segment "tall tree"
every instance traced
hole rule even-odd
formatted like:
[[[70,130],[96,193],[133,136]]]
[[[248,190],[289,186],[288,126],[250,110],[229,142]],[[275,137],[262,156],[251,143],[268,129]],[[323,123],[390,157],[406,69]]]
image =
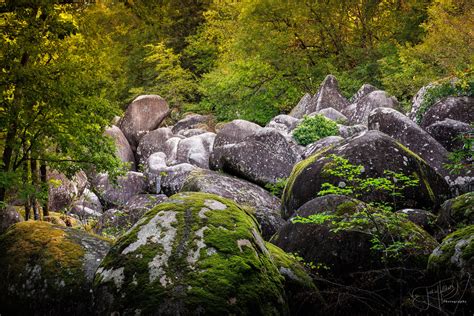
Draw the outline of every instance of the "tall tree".
[[[29,161],[31,168],[30,173],[24,174],[23,179],[30,179],[37,187],[38,162],[71,175],[79,170],[94,167],[99,171],[108,171],[115,175],[120,168],[120,161],[115,157],[113,141],[102,135],[104,129],[118,111],[117,106],[100,96],[107,87],[108,78],[94,58],[88,52],[88,44],[82,35],[78,33],[78,24],[73,14],[82,8],[80,4],[69,5],[46,1],[6,1],[1,8],[1,36],[0,61],[3,74],[0,80],[0,86],[2,97],[0,108],[1,161],[0,186],[0,203],[4,203],[7,190],[15,184],[18,190],[26,189],[26,183],[19,181],[22,170],[28,172],[23,166]]]

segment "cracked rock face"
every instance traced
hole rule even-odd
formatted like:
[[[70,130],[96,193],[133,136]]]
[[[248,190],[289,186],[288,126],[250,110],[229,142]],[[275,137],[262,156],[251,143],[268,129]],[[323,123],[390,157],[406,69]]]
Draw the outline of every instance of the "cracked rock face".
[[[115,244],[96,272],[94,283],[94,293],[96,310],[99,314],[188,315],[246,314],[259,315],[285,314],[288,308],[285,296],[283,279],[258,231],[255,219],[232,201],[211,194],[199,193],[182,193],[173,196],[150,211]]]

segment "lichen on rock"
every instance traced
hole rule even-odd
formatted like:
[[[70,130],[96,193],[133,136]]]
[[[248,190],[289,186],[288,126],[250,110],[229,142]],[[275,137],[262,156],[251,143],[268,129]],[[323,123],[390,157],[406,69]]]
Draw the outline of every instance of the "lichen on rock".
[[[143,218],[122,237],[118,240],[102,263],[95,276],[94,285],[95,302],[98,313],[107,314],[118,312],[122,314],[131,314],[138,310],[143,314],[175,315],[180,314],[191,315],[195,314],[218,315],[226,314],[279,315],[288,313],[284,284],[284,280],[259,234],[257,224],[253,216],[230,200],[206,193],[180,193],[146,213]],[[117,271],[121,271],[118,277],[111,275]]]

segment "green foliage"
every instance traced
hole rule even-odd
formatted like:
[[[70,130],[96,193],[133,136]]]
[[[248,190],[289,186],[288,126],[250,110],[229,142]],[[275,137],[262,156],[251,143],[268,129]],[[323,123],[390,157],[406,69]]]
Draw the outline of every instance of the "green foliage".
[[[386,262],[392,259],[401,259],[402,254],[406,251],[414,251],[418,246],[410,237],[411,232],[406,229],[406,214],[392,213],[396,206],[394,202],[382,201],[373,202],[366,206],[360,207],[356,205],[343,212],[335,211],[331,213],[325,212],[304,217],[297,216],[292,219],[292,223],[315,224],[321,225],[326,223],[330,225],[332,232],[337,233],[345,230],[366,232],[371,235],[372,249],[382,254],[382,260]],[[417,178],[388,170],[384,171],[384,177],[373,178],[361,176],[365,168],[361,165],[353,165],[345,158],[335,155],[328,155],[331,161],[323,172],[341,179],[338,186],[328,183],[322,184],[322,190],[317,194],[321,196],[332,194],[336,194],[359,198],[365,194],[375,191],[389,192],[394,198],[401,196],[404,189],[417,186],[419,182]]]
[[[278,178],[276,182],[274,183],[267,183],[265,186],[266,189],[270,191],[271,194],[280,198],[282,195],[284,189],[288,181],[288,179],[286,178]]]
[[[143,61],[154,72],[151,74],[150,86],[135,88],[130,91],[137,95],[142,94],[157,94],[165,98],[172,108],[186,110],[192,100],[197,88],[195,81],[191,72],[181,67],[180,56],[174,53],[172,49],[168,48],[162,42],[155,45],[146,45],[145,48],[148,52]]]
[[[450,170],[451,173],[456,174],[460,174],[462,170],[471,170],[474,160],[474,135],[471,133],[467,133],[456,136],[463,142],[463,147],[454,151],[449,153],[448,158],[451,161],[445,167]],[[474,124],[471,124],[471,128],[474,128]]]
[[[470,30],[474,29],[474,6],[472,2],[463,0],[457,1],[441,0],[434,1],[427,7],[428,19],[420,25],[425,30],[425,35],[419,43],[406,43],[397,45],[395,52],[379,60],[383,85],[388,92],[397,96],[399,101],[408,102],[418,89],[440,78],[456,75],[457,72],[472,70],[473,64],[472,54],[474,47],[473,34]]]
[[[293,134],[293,138],[301,145],[305,146],[325,137],[330,136],[338,135],[339,132],[337,124],[333,121],[319,114],[314,116],[305,116],[300,124],[294,129]]]
[[[113,84],[110,74],[103,70],[103,59],[97,58],[94,44],[79,33],[79,22],[75,13],[82,6],[56,5],[51,2],[43,2],[33,6],[13,6],[10,11],[2,11],[2,30],[0,38],[0,64],[3,74],[0,80],[0,92],[2,96],[0,107],[0,147],[2,158],[2,180],[10,179],[14,182],[2,182],[0,200],[4,200],[7,189],[20,196],[30,196],[37,200],[45,200],[45,189],[38,184],[37,162],[71,176],[80,170],[86,170],[92,167],[99,172],[108,171],[113,178],[121,172],[121,162],[115,155],[115,146],[112,140],[102,135],[105,128],[116,114],[120,113],[116,103],[106,98],[108,88]],[[15,179],[10,177],[12,173],[16,174]]]

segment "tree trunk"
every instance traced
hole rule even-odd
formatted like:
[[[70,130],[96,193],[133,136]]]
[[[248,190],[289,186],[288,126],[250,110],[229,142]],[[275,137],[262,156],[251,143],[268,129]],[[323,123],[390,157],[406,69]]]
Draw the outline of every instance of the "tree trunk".
[[[11,161],[13,154],[13,143],[16,133],[16,124],[15,124],[11,127],[13,128],[8,129],[7,136],[6,134],[5,146],[2,157],[2,162],[3,166],[1,171],[5,172],[5,173],[10,171],[10,167]],[[0,202],[5,202],[6,194],[6,188],[4,187],[0,187]]]
[[[30,218],[31,206],[30,202],[30,198],[31,198],[29,193],[27,193],[24,203],[25,213],[25,219],[27,222]],[[27,158],[23,163],[23,183],[27,184],[28,182],[29,184],[29,161]]]
[[[37,197],[38,191],[38,161],[32,158],[31,161],[31,179],[34,190],[34,193],[32,194],[31,203],[33,210],[34,219],[37,220],[40,218],[39,213]]]
[[[46,164],[42,163],[40,166],[40,170],[41,186],[43,188],[46,190],[48,190],[47,178],[47,168]],[[43,212],[43,217],[49,216],[48,199],[48,194],[46,194],[46,197],[44,201],[43,202],[43,208],[42,206]]]

